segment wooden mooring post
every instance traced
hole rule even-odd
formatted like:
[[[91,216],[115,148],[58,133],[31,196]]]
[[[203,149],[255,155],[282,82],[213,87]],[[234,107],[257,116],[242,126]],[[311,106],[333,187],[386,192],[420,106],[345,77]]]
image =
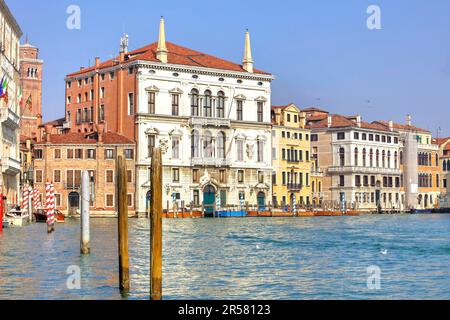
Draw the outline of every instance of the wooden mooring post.
[[[129,291],[130,287],[129,274],[129,263],[128,240],[128,211],[127,188],[126,165],[123,156],[119,156],[117,164],[117,182],[118,204],[118,239],[119,261],[119,286],[121,291],[125,293]]]
[[[150,217],[150,296],[151,300],[162,300],[162,208],[162,195],[163,191],[162,184],[162,154],[160,148],[155,148],[152,155],[151,176],[151,201],[150,210],[151,208]]]

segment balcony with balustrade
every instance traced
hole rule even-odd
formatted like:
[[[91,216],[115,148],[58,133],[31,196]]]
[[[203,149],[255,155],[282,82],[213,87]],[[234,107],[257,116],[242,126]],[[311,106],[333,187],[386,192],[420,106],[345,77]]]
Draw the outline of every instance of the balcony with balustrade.
[[[203,127],[213,127],[230,128],[231,126],[231,120],[222,118],[202,117],[192,117],[189,122],[190,126],[194,127],[198,126]]]
[[[303,187],[303,185],[302,184],[292,183],[288,183],[287,185],[287,189],[290,191],[301,191]]]
[[[2,169],[2,173],[10,175],[15,175],[20,174],[21,170],[21,163],[20,161],[10,157],[4,157],[1,161]]]
[[[0,118],[1,122],[9,127],[14,130],[18,129],[20,126],[20,116],[15,113],[11,108],[1,108],[0,111]]]
[[[382,175],[401,175],[401,171],[400,169],[392,168],[372,167],[352,166],[332,166],[328,168],[328,173],[335,174],[361,174]]]
[[[192,166],[201,166],[220,167],[227,167],[231,166],[231,159],[210,158],[205,158],[195,157],[196,158],[192,158],[191,162]]]

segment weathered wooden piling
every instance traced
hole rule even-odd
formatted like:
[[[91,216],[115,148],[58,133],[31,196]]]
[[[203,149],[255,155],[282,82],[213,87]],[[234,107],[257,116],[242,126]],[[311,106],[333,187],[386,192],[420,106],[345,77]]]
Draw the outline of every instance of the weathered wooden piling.
[[[152,155],[151,176],[151,197],[150,232],[150,293],[151,300],[162,300],[162,191],[162,156],[161,149],[155,148]]]
[[[126,165],[122,156],[119,155],[117,165],[117,182],[118,204],[118,238],[119,260],[119,282],[120,290],[123,291],[128,292],[130,288],[129,273],[129,263],[128,240],[128,212],[127,189],[126,169]]]
[[[81,194],[82,194],[81,201],[81,254],[90,254],[90,214],[89,209],[90,201],[89,178],[89,174],[87,171],[83,171],[82,175]]]

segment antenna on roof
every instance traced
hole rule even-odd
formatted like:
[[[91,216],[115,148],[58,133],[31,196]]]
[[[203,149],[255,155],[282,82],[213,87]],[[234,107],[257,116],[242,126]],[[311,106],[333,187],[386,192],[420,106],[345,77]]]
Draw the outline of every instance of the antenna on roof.
[[[129,37],[126,33],[123,33],[123,34],[120,40],[120,52],[123,53],[128,53]]]

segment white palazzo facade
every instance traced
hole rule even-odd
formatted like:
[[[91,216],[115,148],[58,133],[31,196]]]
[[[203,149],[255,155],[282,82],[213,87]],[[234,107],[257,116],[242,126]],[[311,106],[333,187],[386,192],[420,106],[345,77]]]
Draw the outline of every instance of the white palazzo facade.
[[[219,199],[221,207],[231,207],[238,208],[243,204],[264,206],[269,204],[272,192],[271,187],[272,166],[271,159],[271,83],[273,76],[263,73],[240,71],[171,64],[169,51],[169,62],[140,61],[136,63],[138,89],[136,123],[137,155],[136,166],[136,205],[138,215],[145,215],[148,210],[151,174],[151,154],[154,147],[160,147],[163,151],[163,208],[172,210],[175,203],[179,209],[193,207],[213,210]]]

